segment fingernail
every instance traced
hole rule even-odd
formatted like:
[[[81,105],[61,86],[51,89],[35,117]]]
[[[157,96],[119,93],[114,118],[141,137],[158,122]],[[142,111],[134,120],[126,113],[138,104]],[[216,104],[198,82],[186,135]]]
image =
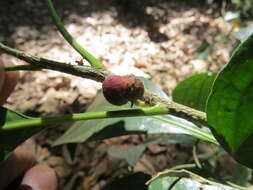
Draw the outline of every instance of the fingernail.
[[[20,186],[18,190],[34,190],[31,186],[24,184],[20,185]]]

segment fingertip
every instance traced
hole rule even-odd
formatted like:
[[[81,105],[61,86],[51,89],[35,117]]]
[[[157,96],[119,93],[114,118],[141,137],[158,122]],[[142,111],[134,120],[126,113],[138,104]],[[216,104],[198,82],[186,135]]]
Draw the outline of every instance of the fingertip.
[[[21,183],[20,188],[22,190],[57,190],[58,184],[58,178],[56,172],[51,168],[45,165],[39,165],[35,166],[26,172]]]

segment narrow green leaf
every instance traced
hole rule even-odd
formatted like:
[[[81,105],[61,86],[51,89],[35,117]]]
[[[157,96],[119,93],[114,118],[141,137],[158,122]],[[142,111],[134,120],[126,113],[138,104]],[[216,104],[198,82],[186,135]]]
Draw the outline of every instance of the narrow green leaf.
[[[22,113],[15,112],[11,110],[1,107],[0,108],[0,161],[6,159],[13,150],[20,144],[30,137],[39,132],[39,131],[43,129],[39,127],[37,128],[20,129],[16,130],[4,131],[1,128],[8,125],[14,123],[22,122],[26,120],[32,119],[33,118],[20,114]]]
[[[46,4],[53,21],[56,26],[58,30],[62,35],[67,42],[85,59],[90,63],[92,67],[99,69],[104,69],[105,67],[102,62],[101,62],[85,49],[78,43],[66,29],[61,21],[61,20],[56,11],[52,2],[52,0],[45,0]]]
[[[205,110],[207,99],[211,91],[212,85],[216,76],[216,73],[200,73],[202,74],[197,74],[190,77],[180,82],[177,86],[173,91],[172,96],[174,101],[179,103],[193,108],[201,111],[205,111]]]
[[[187,135],[179,134],[166,134],[164,135],[151,135],[142,143],[146,146],[152,144],[160,144],[164,145],[173,144],[183,143],[188,144],[192,144],[197,140],[191,136]]]
[[[253,108],[253,52],[252,54],[253,46],[253,34],[248,39],[243,42],[234,52],[229,62],[223,70],[218,75],[214,83],[212,91],[207,104],[207,120],[213,132],[217,139],[229,153],[233,155],[236,160],[249,167],[253,168],[253,161],[252,157],[253,147],[253,122],[252,118]]]
[[[199,139],[219,145],[218,144],[216,140],[211,134],[209,129],[205,127],[200,128],[189,122],[185,120],[175,117],[169,115],[167,116],[156,116],[152,117],[155,118],[167,124],[167,126],[170,126],[170,130],[166,132],[168,133],[177,134],[187,134],[198,139]]]

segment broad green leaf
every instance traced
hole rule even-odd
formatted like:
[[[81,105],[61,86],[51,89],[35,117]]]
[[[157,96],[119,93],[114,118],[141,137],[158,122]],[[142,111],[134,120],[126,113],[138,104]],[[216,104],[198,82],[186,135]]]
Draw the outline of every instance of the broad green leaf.
[[[168,134],[164,135],[151,135],[142,143],[146,146],[152,144],[160,144],[164,145],[173,144],[184,143],[186,144],[193,143],[197,140],[192,137],[192,136],[180,134]]]
[[[234,52],[229,62],[223,70],[218,75],[214,83],[207,105],[207,119],[213,133],[224,148],[237,160],[248,167],[253,168],[253,122],[252,118],[253,110],[253,34],[248,39],[241,44]]]
[[[212,85],[216,76],[216,73],[200,73],[202,74],[197,74],[190,77],[180,82],[177,86],[173,91],[172,96],[174,101],[181,104],[188,106],[201,111],[205,111],[206,103],[209,95],[211,91]]]
[[[73,124],[70,129],[66,131],[64,135],[57,140],[53,145],[59,145],[67,143],[81,143],[87,140],[96,140],[108,138],[117,136],[142,133],[149,134],[163,134],[167,133],[176,134],[185,134],[190,135],[197,138],[201,138],[209,141],[206,137],[201,134],[205,134],[213,140],[215,140],[210,133],[198,128],[198,127],[187,121],[168,115],[169,116],[149,117],[136,117],[122,118],[104,119],[84,121],[80,121]],[[118,110],[131,107],[129,104],[122,106],[114,106],[108,103],[104,98],[102,93],[99,93],[92,105],[88,109],[87,111],[105,111]],[[150,81],[144,80],[145,87],[149,90],[152,91],[161,96],[167,98],[164,92],[155,87]]]
[[[114,157],[126,160],[129,165],[133,167],[135,166],[142,153],[145,151],[146,147],[146,146],[141,144],[141,145],[127,147],[121,146],[114,146],[110,147],[108,151],[109,155]]]
[[[39,132],[39,131],[43,129],[39,127],[35,128],[13,130],[5,131],[7,130],[2,130],[2,127],[6,126],[12,123],[16,123],[31,119],[31,117],[26,116],[8,109],[1,107],[0,108],[0,161],[6,159],[13,150],[20,144],[30,137]]]
[[[180,170],[176,170],[170,169],[172,170],[168,170],[159,173],[149,181],[149,185],[148,190],[166,190],[170,189],[177,190],[193,190],[197,189],[206,190],[239,190],[236,188],[232,188],[232,187],[217,183],[213,182],[184,169]]]

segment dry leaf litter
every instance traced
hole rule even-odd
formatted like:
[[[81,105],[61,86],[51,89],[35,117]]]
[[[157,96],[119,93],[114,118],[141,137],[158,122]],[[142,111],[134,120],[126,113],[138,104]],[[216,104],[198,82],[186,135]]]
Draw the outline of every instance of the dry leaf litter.
[[[133,74],[150,78],[169,95],[178,82],[193,74],[208,71],[217,71],[228,61],[232,45],[220,42],[225,38],[231,39],[230,33],[234,30],[232,25],[224,20],[222,16],[203,6],[197,7],[187,5],[179,6],[180,2],[174,1],[168,2],[159,0],[155,5],[146,5],[144,17],[150,18],[139,20],[138,15],[119,12],[121,7],[112,0],[106,2],[97,0],[96,1],[80,0],[69,3],[68,0],[63,1],[55,1],[67,29],[77,40],[81,44],[89,51],[105,63],[107,68],[118,74]],[[63,133],[68,125],[46,131],[29,140],[34,146],[39,163],[47,163],[56,170],[63,184],[75,179],[75,189],[90,190],[98,190],[106,184],[108,179],[114,175],[119,176],[129,172],[129,168],[124,161],[108,156],[107,151],[111,145],[136,145],[146,139],[145,135],[124,136],[103,141],[77,145],[74,161],[71,159],[66,145],[59,147],[49,147]],[[97,92],[101,87],[100,83],[53,71],[45,70],[34,72],[23,72],[19,83],[5,105],[12,109],[32,115],[54,115],[84,111],[95,97]],[[6,8],[0,7],[0,40],[6,42],[16,48],[31,54],[64,62],[74,64],[78,61],[87,64],[65,41],[55,29],[43,4],[26,0],[21,3],[15,3]],[[146,152],[130,171],[141,171],[152,174],[177,164],[187,163],[191,157],[191,145],[186,144],[165,146],[154,144],[149,146]],[[213,45],[211,54],[204,59],[198,58],[196,51],[203,41]],[[22,61],[11,58],[17,64],[23,64]],[[150,20],[151,24],[144,23]]]

